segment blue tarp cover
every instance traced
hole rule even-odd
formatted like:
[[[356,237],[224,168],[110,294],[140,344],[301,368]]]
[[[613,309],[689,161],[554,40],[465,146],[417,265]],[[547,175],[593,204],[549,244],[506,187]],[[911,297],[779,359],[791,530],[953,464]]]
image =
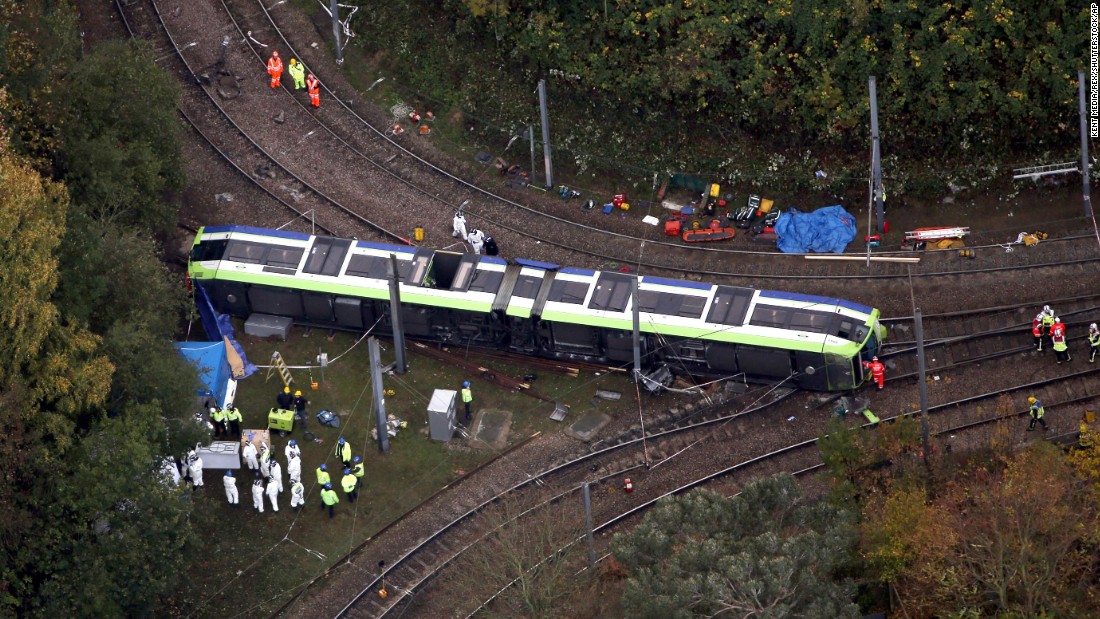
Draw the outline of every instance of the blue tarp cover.
[[[174,342],[173,344],[185,358],[198,368],[203,388],[198,390],[199,395],[213,395],[216,403],[220,406],[225,400],[228,382],[232,376],[231,369],[226,357],[224,342]]]
[[[776,223],[777,246],[780,251],[787,253],[829,252],[834,253],[843,253],[847,245],[855,239],[856,233],[855,218],[839,205],[820,208],[810,213],[803,213],[793,208],[781,215]]]

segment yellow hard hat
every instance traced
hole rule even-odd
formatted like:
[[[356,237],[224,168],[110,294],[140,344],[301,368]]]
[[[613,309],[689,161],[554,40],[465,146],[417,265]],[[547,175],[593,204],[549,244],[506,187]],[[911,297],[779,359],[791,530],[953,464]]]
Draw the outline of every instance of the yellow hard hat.
[[[299,390],[298,390],[293,394],[296,396],[301,396],[302,394],[303,393]]]
[[[1028,399],[1028,403],[1033,404],[1038,401],[1037,400],[1035,397],[1029,397]]]
[[[295,58],[291,58],[290,60],[290,64],[292,65],[297,64],[297,60]]]
[[[284,393],[290,393],[290,391],[289,386],[285,386],[284,389]]]

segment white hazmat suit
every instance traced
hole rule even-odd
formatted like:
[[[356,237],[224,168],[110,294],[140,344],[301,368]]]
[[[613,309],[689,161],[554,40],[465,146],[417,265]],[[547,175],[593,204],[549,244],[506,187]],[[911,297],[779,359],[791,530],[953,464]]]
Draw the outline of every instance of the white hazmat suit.
[[[271,503],[273,511],[277,512],[279,511],[277,501],[278,494],[279,490],[278,483],[273,477],[268,482],[266,490],[266,493]]]
[[[270,478],[276,482],[278,490],[280,493],[284,491],[284,487],[282,475],[282,469],[280,464],[276,460],[272,459],[269,466]]]
[[[475,229],[467,235],[466,240],[470,243],[473,253],[477,254],[481,253],[484,245],[485,237],[484,233],[477,229]]]
[[[228,473],[223,478],[227,499],[230,504],[234,505],[238,504],[239,495],[236,484],[237,479]]]
[[[299,481],[293,483],[291,490],[291,496],[290,505],[292,509],[305,504],[304,495],[304,485]]]
[[[203,486],[203,462],[201,457],[196,456],[190,465],[190,472],[195,488]]]
[[[255,480],[252,489],[253,504],[255,509],[262,513],[264,512],[264,499],[263,501],[264,491],[262,480]]]
[[[453,237],[465,239],[467,235],[466,228],[466,221],[464,213],[461,210],[455,213],[453,220]]]
[[[289,460],[287,469],[291,485],[301,481],[301,460],[297,456]]]
[[[243,449],[242,454],[250,471],[255,471],[259,468],[258,463],[258,459],[256,447],[250,442]]]

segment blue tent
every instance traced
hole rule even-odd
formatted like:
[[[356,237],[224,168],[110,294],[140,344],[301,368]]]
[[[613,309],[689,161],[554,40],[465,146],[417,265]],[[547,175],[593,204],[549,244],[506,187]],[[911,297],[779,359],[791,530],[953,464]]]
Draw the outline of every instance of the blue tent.
[[[212,396],[219,407],[225,404],[226,396],[229,382],[232,377],[232,372],[226,356],[225,342],[175,342],[174,345],[181,354],[198,368],[202,387],[196,391],[199,396]]]
[[[775,225],[775,231],[778,238],[777,245],[780,251],[788,253],[826,252],[843,253],[847,245],[854,240],[856,235],[855,218],[838,205],[819,208],[811,213],[803,213],[793,208],[781,215]]]

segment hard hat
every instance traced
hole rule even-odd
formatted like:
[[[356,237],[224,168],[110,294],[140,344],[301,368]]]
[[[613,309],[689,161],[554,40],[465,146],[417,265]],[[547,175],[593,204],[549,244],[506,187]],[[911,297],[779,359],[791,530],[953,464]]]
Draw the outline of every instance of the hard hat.
[[[332,487],[331,483],[326,483],[324,487],[325,489],[330,490],[332,489]]]
[[[233,477],[233,473],[230,469],[226,474],[227,477]]]
[[[290,393],[290,389],[289,386],[284,386],[284,393]]]
[[[878,361],[878,357],[877,356],[873,356],[872,361]]]
[[[296,390],[294,394],[296,396],[301,396],[302,394],[303,393],[299,390]]]
[[[322,463],[319,467],[320,470],[325,471],[327,470],[327,468],[326,464]]]
[[[1054,320],[1055,323],[1061,323],[1060,319],[1059,317],[1055,317]]]
[[[1089,325],[1089,329],[1092,330],[1097,330],[1098,328],[1097,323],[1092,323]]]
[[[217,410],[215,407],[211,407],[208,411],[212,414],[217,412]]]
[[[345,445],[345,440],[342,436],[340,439],[339,437],[339,444],[343,445],[344,443]]]
[[[353,462],[357,463],[361,462],[361,458],[359,456],[356,456],[353,458]]]
[[[1043,307],[1043,311],[1046,312],[1050,312],[1051,310],[1050,306],[1048,305],[1044,305]]]
[[[289,62],[292,65],[297,64],[297,60],[295,58],[291,58]]]
[[[344,469],[344,474],[346,475],[350,475],[351,473],[350,469]]]
[[[1028,403],[1031,404],[1033,404],[1037,402],[1037,399],[1034,397],[1029,397],[1028,399]]]
[[[272,54],[273,57],[277,58],[279,57],[279,53],[277,51],[273,51]]]
[[[463,387],[470,387],[471,383],[468,381],[464,381],[463,383]]]
[[[290,439],[289,444],[291,446],[296,446],[297,444],[295,439]]]

